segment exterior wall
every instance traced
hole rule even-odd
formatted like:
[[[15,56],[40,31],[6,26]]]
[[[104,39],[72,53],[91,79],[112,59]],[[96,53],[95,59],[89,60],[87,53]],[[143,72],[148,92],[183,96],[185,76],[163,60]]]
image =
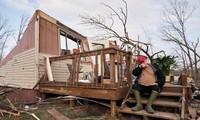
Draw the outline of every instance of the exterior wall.
[[[19,54],[15,55],[12,60],[8,61],[6,65],[2,66],[0,69],[0,85],[3,86],[19,87],[24,88],[32,89],[36,83],[35,76],[35,66],[36,68],[35,59],[35,48],[28,50]]]
[[[39,31],[40,29],[39,40],[39,53],[42,53],[55,55],[59,55],[59,42],[58,38],[59,34],[58,35],[58,30],[57,26],[50,22],[46,20],[41,17],[40,20]]]

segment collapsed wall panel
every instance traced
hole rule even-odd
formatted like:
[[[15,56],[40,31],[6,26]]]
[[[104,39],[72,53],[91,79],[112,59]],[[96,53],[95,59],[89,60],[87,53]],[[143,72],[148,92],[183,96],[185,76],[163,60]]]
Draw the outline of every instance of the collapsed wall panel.
[[[72,60],[61,60],[63,61],[58,61],[52,62],[51,67],[53,75],[53,76],[54,81],[63,82],[67,82],[67,81],[69,78],[71,70],[70,71],[68,65],[71,65],[72,64]]]
[[[5,65],[0,68],[0,86],[7,86],[14,87],[27,88],[32,89],[36,83],[35,76],[35,65],[36,67],[35,60],[35,48],[28,50],[19,54],[15,55],[12,60],[11,60]]]
[[[29,22],[28,26],[19,42],[17,44],[12,50],[0,64],[0,86],[18,87],[25,88],[31,88],[31,90],[36,83],[35,74],[36,67],[35,54],[35,19],[33,19]]]

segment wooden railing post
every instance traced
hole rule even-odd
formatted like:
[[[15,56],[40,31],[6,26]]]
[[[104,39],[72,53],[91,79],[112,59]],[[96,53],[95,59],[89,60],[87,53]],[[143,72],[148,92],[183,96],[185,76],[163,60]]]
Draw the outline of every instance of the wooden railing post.
[[[110,81],[113,86],[115,83],[115,54],[114,53],[110,53]]]
[[[101,52],[101,88],[103,85],[103,80],[104,78],[103,79],[104,75],[104,63],[105,65],[104,61],[104,57],[103,50]]]
[[[95,76],[96,82],[95,80],[96,84],[96,88],[98,84],[98,78],[99,72],[98,74],[99,69],[98,65],[99,67],[98,63],[99,65],[98,60],[98,53],[96,51],[95,60]]]
[[[111,116],[113,119],[116,115],[116,101],[112,100],[111,101]]]
[[[132,64],[131,65],[132,61],[131,58],[132,60],[132,54],[131,53],[127,53],[126,58],[126,62],[127,76],[127,82],[131,85],[132,84],[131,75],[131,70],[133,66],[131,66]]]
[[[187,75],[186,74],[182,74],[182,79],[181,77],[182,81],[182,87],[183,85],[182,95],[182,102],[181,115],[181,119],[184,119],[185,115],[184,117],[185,114],[186,105],[185,107],[186,104],[186,90],[187,86],[186,88],[187,84]]]

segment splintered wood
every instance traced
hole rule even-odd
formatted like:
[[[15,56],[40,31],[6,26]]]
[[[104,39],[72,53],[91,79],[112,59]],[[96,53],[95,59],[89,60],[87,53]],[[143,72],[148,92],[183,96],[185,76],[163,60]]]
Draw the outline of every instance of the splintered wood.
[[[13,91],[12,89],[7,89],[3,88],[3,90],[1,87],[0,94],[1,95],[0,98],[1,102],[0,103],[0,112],[3,117],[3,113],[4,113],[15,116],[20,116],[20,114],[21,116],[20,111],[17,110],[17,109],[8,98],[5,97],[7,96],[3,96],[8,92]]]
[[[19,111],[13,111],[15,112],[11,111],[13,112],[5,110],[1,109],[0,108],[0,112],[2,116],[4,112],[5,113],[15,116],[20,116],[21,115]]]

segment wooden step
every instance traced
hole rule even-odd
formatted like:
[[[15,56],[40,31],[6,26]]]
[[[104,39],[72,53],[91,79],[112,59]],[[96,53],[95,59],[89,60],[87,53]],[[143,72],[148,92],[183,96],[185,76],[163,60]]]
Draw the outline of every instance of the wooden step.
[[[159,106],[170,107],[177,108],[181,108],[181,103],[180,102],[170,101],[166,100],[156,99],[153,104],[154,105]],[[129,98],[127,101],[127,102],[132,103],[136,103],[136,100],[133,98]],[[147,104],[148,100],[147,98],[142,98],[141,102],[143,103],[141,104]]]
[[[170,92],[164,91],[160,93],[159,92],[159,96],[163,96],[172,97],[182,97],[182,93],[176,92]],[[131,94],[134,95],[133,91],[131,91]]]
[[[163,86],[162,91],[166,92],[164,91],[171,92],[177,92],[182,93],[183,88],[189,89],[192,87],[189,85],[185,86],[179,85],[175,85],[167,83]]]
[[[145,116],[146,117],[157,118],[171,120],[180,120],[180,115],[174,113],[162,112],[155,111],[155,113],[153,114],[151,114],[145,111],[146,110],[135,111],[131,111],[131,108],[125,107],[125,108],[121,110],[122,109],[118,109],[119,112],[124,113],[138,115]]]
[[[182,93],[174,92],[163,92],[159,93],[159,96],[169,96],[172,97],[170,96],[177,97],[182,97]]]

